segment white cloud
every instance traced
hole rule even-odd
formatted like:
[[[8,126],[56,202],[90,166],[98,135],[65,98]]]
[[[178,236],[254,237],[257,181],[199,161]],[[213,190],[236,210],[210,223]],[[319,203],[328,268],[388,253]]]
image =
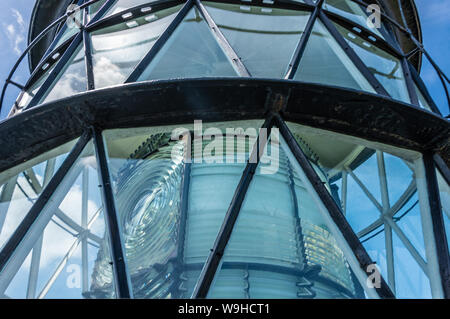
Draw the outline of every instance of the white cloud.
[[[26,24],[20,12],[15,9],[11,9],[12,15],[14,19],[14,23],[2,23],[5,30],[6,35],[9,40],[14,52],[19,56],[23,50],[22,44],[25,40],[26,30]]]

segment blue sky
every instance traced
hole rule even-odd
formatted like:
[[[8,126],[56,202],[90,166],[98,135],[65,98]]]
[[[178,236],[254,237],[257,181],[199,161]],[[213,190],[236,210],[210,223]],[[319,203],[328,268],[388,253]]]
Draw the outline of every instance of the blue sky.
[[[10,70],[21,53],[26,47],[29,21],[35,0],[2,0],[0,7],[0,78],[2,86]],[[450,50],[450,12],[450,1],[434,0],[416,0],[417,5],[422,25],[424,42],[425,46],[428,50],[434,59],[447,75],[450,74],[450,59],[448,59],[448,53]],[[430,64],[425,61],[421,72],[422,77],[427,85],[435,101],[445,116],[449,113],[443,89],[437,76]],[[28,69],[27,58],[21,65],[15,79],[21,83],[25,82],[29,74]],[[10,86],[7,92],[7,96],[5,102],[5,108],[9,109],[19,92],[17,89]],[[0,118],[4,118],[5,114],[5,109],[1,114]]]

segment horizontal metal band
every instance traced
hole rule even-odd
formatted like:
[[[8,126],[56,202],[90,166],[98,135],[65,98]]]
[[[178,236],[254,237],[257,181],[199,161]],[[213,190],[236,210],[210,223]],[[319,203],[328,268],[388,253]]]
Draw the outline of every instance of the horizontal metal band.
[[[450,154],[449,136],[450,126],[446,120],[425,110],[387,98],[359,91],[286,80],[269,80],[253,78],[204,78],[176,80],[139,82],[81,93],[67,98],[37,106],[0,123],[0,171],[17,165],[80,135],[86,127],[92,125],[106,129],[191,123],[198,118],[206,122],[239,120],[263,118],[269,110],[266,104],[268,94],[280,95],[285,101],[280,110],[285,120],[395,146],[420,151],[431,151],[440,153],[445,161],[449,161],[444,154]]]

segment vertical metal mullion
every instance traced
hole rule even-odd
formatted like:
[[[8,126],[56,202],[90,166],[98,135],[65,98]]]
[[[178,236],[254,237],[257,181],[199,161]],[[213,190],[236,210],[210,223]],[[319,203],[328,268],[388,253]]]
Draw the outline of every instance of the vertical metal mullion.
[[[368,271],[367,266],[374,264],[367,252],[354,232],[345,217],[328,191],[324,186],[311,164],[303,152],[285,123],[278,114],[275,117],[275,124],[280,130],[281,135],[285,140],[290,150],[295,158],[323,204],[327,209],[329,215],[339,230],[352,252],[360,266],[361,270],[368,275],[372,274]],[[380,286],[375,288],[378,296],[382,298],[396,298],[382,276],[380,274]]]
[[[75,37],[72,42],[64,53],[63,55],[57,63],[55,67],[44,82],[28,105],[24,109],[28,109],[37,105],[53,83],[60,74],[63,69],[67,64],[70,59],[81,42],[83,37],[83,32],[81,31]]]
[[[89,32],[87,31],[86,26],[88,22],[88,19],[89,7],[84,8],[83,17],[83,30],[82,28],[83,36],[83,41],[85,56],[85,64],[87,79],[87,90],[91,90],[95,89],[94,77],[93,70],[92,45]]]
[[[167,41],[178,26],[183,20],[194,4],[194,0],[188,0],[167,28],[156,41],[150,50],[138,64],[124,83],[136,82],[139,77],[145,69],[150,63]]]
[[[238,71],[240,76],[247,77],[252,76],[246,67],[220,30],[220,29],[210,15],[204,6],[199,0],[195,0],[195,4],[198,9],[207,23],[215,37],[217,41],[223,50],[225,54],[234,65]]]
[[[87,78],[87,90],[91,90],[95,89],[94,75],[93,68],[92,47],[91,41],[89,33],[85,28],[83,31],[83,37],[85,56],[85,62]]]
[[[412,78],[410,70],[406,56],[405,58],[404,56],[401,60],[403,72],[404,75],[407,88],[410,99],[411,104],[418,106],[419,106],[419,100],[416,91],[414,87],[414,82]]]
[[[95,128],[92,128],[92,132],[93,136],[97,160],[99,180],[102,191],[102,196],[106,222],[109,232],[110,247],[113,264],[113,269],[116,293],[118,298],[133,298],[132,286],[125,259],[125,250],[121,236],[121,231],[111,184],[107,159],[106,149],[101,131]]]
[[[444,298],[450,299],[450,262],[448,240],[446,233],[442,211],[439,189],[437,180],[435,163],[432,154],[428,153],[423,154],[423,159],[427,184],[430,209],[433,229],[440,274],[443,288]]]
[[[273,123],[273,115],[269,114],[261,129],[267,129],[267,135],[265,140],[261,142],[260,138],[261,134],[259,134],[254,146],[250,157],[243,172],[238,185],[235,191],[229,207],[210,253],[205,263],[193,292],[192,297],[195,298],[206,298],[221,261],[236,221],[239,215],[240,210],[251,181],[256,171],[260,159],[260,155],[270,135]],[[263,145],[258,144],[263,143]]]
[[[367,67],[361,59],[356,53],[350,46],[329,19],[324,12],[320,12],[319,17],[321,21],[325,26],[330,33],[350,59],[355,66],[359,71],[366,79],[376,92],[381,95],[390,96],[386,90]]]
[[[410,75],[411,75],[414,82],[415,83],[433,112],[441,116],[442,116],[442,114],[437,106],[434,102],[425,85],[417,72],[414,68],[410,63],[407,63],[407,64],[409,68]]]
[[[47,186],[40,195],[27,214],[11,236],[4,246],[0,253],[0,278],[0,282],[3,281],[2,286],[7,284],[7,283],[12,277],[4,280],[3,276],[5,269],[16,250],[25,237],[35,221],[37,220],[44,207],[49,203],[53,193],[61,183],[88,143],[91,137],[90,132],[85,132],[80,138],[50,181]]]
[[[293,79],[294,76],[297,70],[307,44],[311,34],[316,21],[319,15],[324,0],[319,0],[310,17],[305,28],[303,35],[302,35],[290,62],[287,71],[285,75],[285,79]]]

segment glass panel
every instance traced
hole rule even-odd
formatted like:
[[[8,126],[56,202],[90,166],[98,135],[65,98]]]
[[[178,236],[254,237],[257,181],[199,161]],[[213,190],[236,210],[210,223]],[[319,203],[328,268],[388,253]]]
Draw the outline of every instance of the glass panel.
[[[84,56],[84,51],[81,45],[79,45],[63,69],[62,69],[52,85],[42,99],[40,103],[49,102],[73,95],[80,92],[86,91],[87,87],[87,83],[86,66]]]
[[[427,110],[432,111],[432,110],[429,104],[422,93],[419,89],[415,83],[414,84],[415,91],[416,93],[418,98],[419,104],[419,106]]]
[[[365,9],[358,4],[350,0],[326,0],[323,6],[324,9],[337,14],[346,18],[369,30],[377,35],[382,38],[384,38],[381,33],[379,29],[369,26],[367,22],[368,20],[368,16]],[[381,26],[383,29],[385,27]]]
[[[410,103],[409,96],[406,85],[402,66],[400,60],[388,53],[378,48],[354,33],[335,23],[335,26],[351,47],[366,65],[375,77],[383,86],[393,99],[400,100],[407,103]]]
[[[174,133],[193,129],[192,125],[183,125],[186,129],[180,130],[177,126],[113,130],[104,132],[108,150],[109,163],[118,213],[120,218],[127,259],[135,298],[189,298],[216,237],[243,171],[249,150],[249,145],[253,145],[258,128],[263,121],[211,123],[193,127],[197,138],[192,142],[186,139],[176,140],[180,134]],[[223,134],[234,128],[244,128],[229,139],[223,138]],[[190,168],[189,167],[190,149],[193,153]],[[186,212],[183,207],[187,198]]]
[[[309,12],[298,11],[281,9],[208,2],[204,2],[204,4],[214,20],[228,41],[247,68],[252,76],[257,77],[283,78],[296,47],[303,33],[310,14]]]
[[[0,196],[0,250],[4,245],[19,225],[41,193],[43,189],[60,166],[74,145],[77,140],[74,140],[15,167],[1,173],[0,176],[0,182],[3,186]]]
[[[45,73],[44,73],[24,92],[20,95],[17,101],[18,105],[21,109],[25,107],[30,103],[32,99],[53,70],[56,65],[56,61],[53,65],[49,66],[47,65]]]
[[[15,252],[11,264],[20,264],[20,259],[31,253],[31,258],[25,259],[10,286],[6,291],[6,296],[11,297],[19,293],[23,296],[25,291],[27,298],[65,298],[107,298],[115,295],[113,286],[111,260],[109,256],[109,246],[98,182],[97,166],[92,142],[90,142],[64,178]],[[14,273],[13,267],[3,271]],[[3,279],[9,277],[6,273],[2,273]],[[2,286],[8,284],[3,282]]]
[[[315,24],[300,62],[298,70],[294,78],[295,80],[339,86],[351,88],[358,90],[363,90],[375,93],[375,92],[368,82],[355,66],[350,59],[320,21],[318,20]]]
[[[356,138],[312,128],[292,123],[287,124],[312,164],[317,165],[324,174],[330,186],[329,190],[336,189],[335,195],[340,206],[348,221],[370,255],[376,261],[386,281],[387,275],[385,221],[389,220],[397,226],[392,228],[394,239],[393,245],[394,259],[394,272],[396,284],[396,296],[402,298],[426,298],[430,297],[429,279],[409,250],[399,238],[403,237],[407,239],[422,258],[426,260],[421,214],[417,189],[414,163],[421,158],[419,153],[370,142]]]
[[[58,47],[70,38],[79,32],[80,30],[75,23],[71,22],[73,23],[68,24],[66,23],[63,28],[60,32],[57,37],[58,37],[55,44],[51,46],[52,50]],[[79,20],[77,21],[81,21],[83,20]]]
[[[162,48],[147,67],[138,79],[139,81],[155,79],[186,78],[217,76],[238,76],[232,65],[217,42],[209,27],[198,11],[194,6],[174,32]]]
[[[394,231],[393,235],[394,257],[394,263],[396,278],[395,277],[396,285],[396,298],[416,298],[420,295],[420,298],[431,298],[431,290],[429,281],[427,277],[398,237]]]
[[[158,0],[116,0],[116,1],[113,6],[109,9],[106,15],[107,16],[109,16],[120,12],[130,8],[135,7],[149,3],[151,3],[156,1]]]
[[[123,83],[131,73],[135,67],[153,46],[159,37],[166,29],[182,6],[177,6],[172,8],[163,10],[132,20],[96,31],[91,34],[93,53],[94,75],[96,89],[97,88]]]
[[[450,236],[450,188],[440,172],[436,170],[437,179],[438,183],[440,199],[441,203],[442,210],[444,223],[445,228],[447,237],[447,242],[449,242]]]
[[[88,22],[91,21],[91,20],[95,15],[102,7],[106,2],[108,0],[101,0],[89,6],[88,11],[89,12],[88,17]]]
[[[359,285],[353,279],[352,272],[328,227],[320,211],[296,169],[289,160],[287,145],[279,144],[277,132],[273,134],[266,148],[247,192],[238,217],[208,297],[213,298],[282,298],[286,299],[299,298],[346,298],[363,297],[357,295],[355,285]]]

